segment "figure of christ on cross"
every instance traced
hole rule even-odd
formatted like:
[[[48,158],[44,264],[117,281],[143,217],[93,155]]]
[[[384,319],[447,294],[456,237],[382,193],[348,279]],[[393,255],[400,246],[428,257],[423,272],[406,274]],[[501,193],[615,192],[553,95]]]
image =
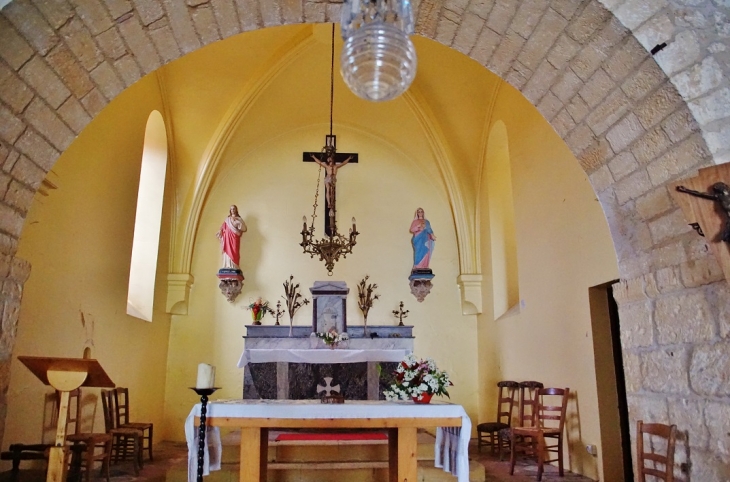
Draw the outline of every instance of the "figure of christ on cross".
[[[325,178],[324,182],[325,192],[325,210],[326,214],[325,221],[325,234],[332,235],[334,231],[336,210],[336,180],[337,172],[340,168],[349,163],[358,163],[357,154],[337,154],[333,149],[326,152],[327,157],[324,161],[314,153],[304,153],[304,162],[317,162],[325,171]]]

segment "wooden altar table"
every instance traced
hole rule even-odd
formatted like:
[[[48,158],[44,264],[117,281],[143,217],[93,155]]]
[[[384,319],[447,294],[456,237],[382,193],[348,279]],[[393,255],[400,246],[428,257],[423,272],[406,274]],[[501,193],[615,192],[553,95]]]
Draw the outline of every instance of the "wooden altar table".
[[[240,482],[266,482],[268,429],[314,428],[335,429],[371,428],[387,429],[389,433],[389,482],[415,482],[417,478],[417,428],[422,427],[462,427],[459,445],[463,455],[459,460],[460,480],[468,480],[468,459],[466,455],[471,428],[471,423],[463,408],[459,405],[445,403],[417,404],[410,402],[349,401],[344,404],[323,404],[316,400],[232,400],[211,402],[207,405],[207,425],[211,427],[233,427],[241,429],[240,468]],[[194,447],[194,426],[199,425],[200,404],[196,404],[186,422],[186,434],[188,438],[188,447]]]

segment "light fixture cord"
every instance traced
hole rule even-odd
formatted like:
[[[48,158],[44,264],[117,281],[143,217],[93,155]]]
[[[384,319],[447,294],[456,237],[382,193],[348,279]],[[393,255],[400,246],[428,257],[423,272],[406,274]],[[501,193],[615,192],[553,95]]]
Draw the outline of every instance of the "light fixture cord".
[[[331,86],[330,109],[330,137],[333,133],[333,109],[334,87],[334,45],[335,27],[335,23],[332,24],[331,49]]]

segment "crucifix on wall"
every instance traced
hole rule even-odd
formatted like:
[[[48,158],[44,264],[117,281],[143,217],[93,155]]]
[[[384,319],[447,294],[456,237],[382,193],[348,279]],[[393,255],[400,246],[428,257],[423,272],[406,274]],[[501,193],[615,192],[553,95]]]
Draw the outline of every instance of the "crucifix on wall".
[[[327,135],[324,152],[303,152],[303,162],[314,162],[320,165],[321,168],[325,170],[325,179],[324,183],[325,191],[325,233],[329,236],[333,235],[334,231],[336,208],[336,183],[337,171],[346,164],[353,163],[358,163],[358,153],[336,153],[336,135]]]

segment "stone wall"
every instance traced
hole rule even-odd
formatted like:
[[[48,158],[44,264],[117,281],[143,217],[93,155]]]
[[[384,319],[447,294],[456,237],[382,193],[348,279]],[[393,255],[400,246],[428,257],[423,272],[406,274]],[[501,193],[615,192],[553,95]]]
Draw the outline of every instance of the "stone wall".
[[[417,3],[417,32],[464,53],[516,86],[535,105],[571,148],[591,181],[606,214],[616,248],[622,280],[616,291],[622,320],[632,419],[671,421],[679,426],[689,478],[695,481],[729,480],[730,456],[730,333],[728,288],[704,241],[689,229],[665,187],[671,181],[692,175],[700,167],[728,160],[730,149],[730,29],[727,0],[642,1],[590,0],[422,0]],[[243,31],[281,24],[337,21],[341,1],[274,0],[14,0],[0,11],[0,249],[9,268],[1,270],[3,306],[1,360],[10,360],[20,295],[29,267],[13,257],[33,195],[59,155],[110,100],[145,74],[204,45]],[[669,45],[654,57],[647,51],[663,41]],[[0,394],[7,390],[7,367],[0,379]],[[0,421],[4,416],[4,400],[0,400]]]

